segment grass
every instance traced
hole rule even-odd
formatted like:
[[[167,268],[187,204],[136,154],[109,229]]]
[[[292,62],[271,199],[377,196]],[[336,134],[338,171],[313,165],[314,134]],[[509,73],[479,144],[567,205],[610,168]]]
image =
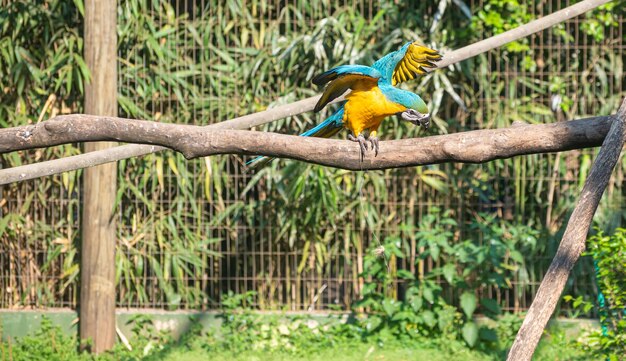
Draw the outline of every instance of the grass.
[[[161,360],[165,361],[186,360],[192,361],[199,360],[224,361],[263,361],[267,360],[280,361],[294,360],[311,361],[330,361],[385,360],[417,360],[440,361],[475,361],[504,359],[503,355],[491,355],[461,347],[448,350],[432,345],[416,343],[412,344],[395,344],[382,346],[377,344],[360,342],[340,344],[334,347],[321,349],[306,353],[295,354],[283,351],[274,352],[270,351],[247,351],[235,353],[218,349],[207,350],[200,345],[175,348],[163,354],[157,354],[149,358],[150,361]],[[575,360],[588,360],[592,359],[573,347],[568,339],[558,336],[545,338],[540,344],[533,360],[542,361]]]
[[[282,361],[292,360],[325,361],[341,360],[345,361],[370,360],[415,360],[448,361],[464,360],[471,361],[486,360],[491,359],[477,352],[466,350],[455,353],[448,353],[438,349],[425,347],[423,348],[418,345],[414,347],[402,346],[381,347],[373,344],[346,344],[331,348],[321,349],[315,352],[304,355],[295,355],[282,352],[261,352],[249,351],[237,354],[224,353],[217,350],[208,352],[201,349],[193,349],[188,351],[174,352],[161,360],[205,360],[209,359],[213,361],[262,361],[269,360]]]

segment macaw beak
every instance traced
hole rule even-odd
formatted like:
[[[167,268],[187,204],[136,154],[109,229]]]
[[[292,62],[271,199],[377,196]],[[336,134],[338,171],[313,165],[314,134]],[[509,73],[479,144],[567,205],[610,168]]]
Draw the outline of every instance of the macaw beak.
[[[397,113],[396,116],[400,119],[410,122],[417,126],[421,126],[427,129],[430,125],[430,114],[423,114],[413,109],[408,109],[404,111]]]

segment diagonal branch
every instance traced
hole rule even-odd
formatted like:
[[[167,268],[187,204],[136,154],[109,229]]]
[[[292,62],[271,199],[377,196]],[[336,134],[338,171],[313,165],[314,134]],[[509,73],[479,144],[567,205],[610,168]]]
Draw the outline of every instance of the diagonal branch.
[[[591,169],[577,204],[569,220],[561,242],[554,258],[543,280],[532,304],[517,335],[514,343],[508,355],[508,360],[530,360],[546,325],[554,311],[569,275],[576,262],[585,248],[586,237],[599,202],[608,184],[612,172],[618,160],[626,138],[626,98],[622,103],[617,115],[613,117],[611,128]]]
[[[609,2],[611,0],[584,0],[570,6],[516,28],[457,50],[445,53],[442,60],[436,64],[439,69],[456,63],[540,31],[577,16]],[[78,155],[66,158],[66,161],[60,160],[54,160],[17,167],[13,170],[0,170],[0,179],[9,179],[12,173],[22,175],[18,178],[13,178],[8,182],[30,179],[64,172],[157,152],[165,148],[159,147],[150,147],[134,144],[130,144],[115,148]],[[320,95],[312,97],[257,113],[252,114],[210,125],[207,127],[217,127],[221,129],[246,129],[312,110]]]
[[[480,130],[443,135],[381,142],[379,155],[375,158],[370,151],[361,163],[359,145],[346,140],[313,138],[264,132],[215,129],[189,125],[180,125],[122,118],[76,114],[60,116],[34,125],[0,129],[0,153],[78,142],[103,141],[117,141],[147,144],[166,147],[182,153],[187,159],[219,154],[263,155],[290,158],[318,164],[353,170],[380,169],[430,164],[452,161],[471,163],[478,163],[525,154],[552,152],[596,146],[600,145],[609,129],[611,121],[609,116],[603,116],[556,123],[535,125],[517,124],[509,128],[490,130]],[[11,182],[6,175],[1,175],[0,184]]]

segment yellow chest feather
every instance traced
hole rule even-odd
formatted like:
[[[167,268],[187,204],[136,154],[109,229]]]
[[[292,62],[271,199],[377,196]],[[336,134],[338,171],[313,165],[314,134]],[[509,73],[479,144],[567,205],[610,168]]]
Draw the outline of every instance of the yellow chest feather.
[[[364,130],[368,130],[375,131],[385,117],[401,112],[408,108],[390,101],[386,98],[378,87],[373,87],[366,89],[354,89],[351,93],[346,96],[347,100],[345,105],[344,120],[344,125],[356,135],[360,134]]]

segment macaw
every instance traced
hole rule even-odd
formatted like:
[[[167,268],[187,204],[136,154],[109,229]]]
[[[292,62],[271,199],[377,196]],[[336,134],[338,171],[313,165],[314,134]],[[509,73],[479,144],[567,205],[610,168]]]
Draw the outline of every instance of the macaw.
[[[384,56],[371,66],[357,65],[342,65],[329,70],[313,78],[313,83],[319,86],[327,85],[313,111],[318,112],[330,102],[350,89],[345,101],[341,103],[337,111],[321,123],[299,136],[331,137],[344,128],[351,130],[348,139],[358,142],[363,156],[368,149],[368,141],[377,156],[379,148],[378,129],[384,118],[393,115],[421,126],[428,127],[430,117],[426,103],[415,93],[394,87],[399,83],[413,79],[418,76],[426,73],[425,67],[435,67],[434,62],[441,60],[441,56],[437,51],[414,42],[408,42],[399,49]],[[266,164],[274,158],[260,156],[246,163],[255,167]]]

